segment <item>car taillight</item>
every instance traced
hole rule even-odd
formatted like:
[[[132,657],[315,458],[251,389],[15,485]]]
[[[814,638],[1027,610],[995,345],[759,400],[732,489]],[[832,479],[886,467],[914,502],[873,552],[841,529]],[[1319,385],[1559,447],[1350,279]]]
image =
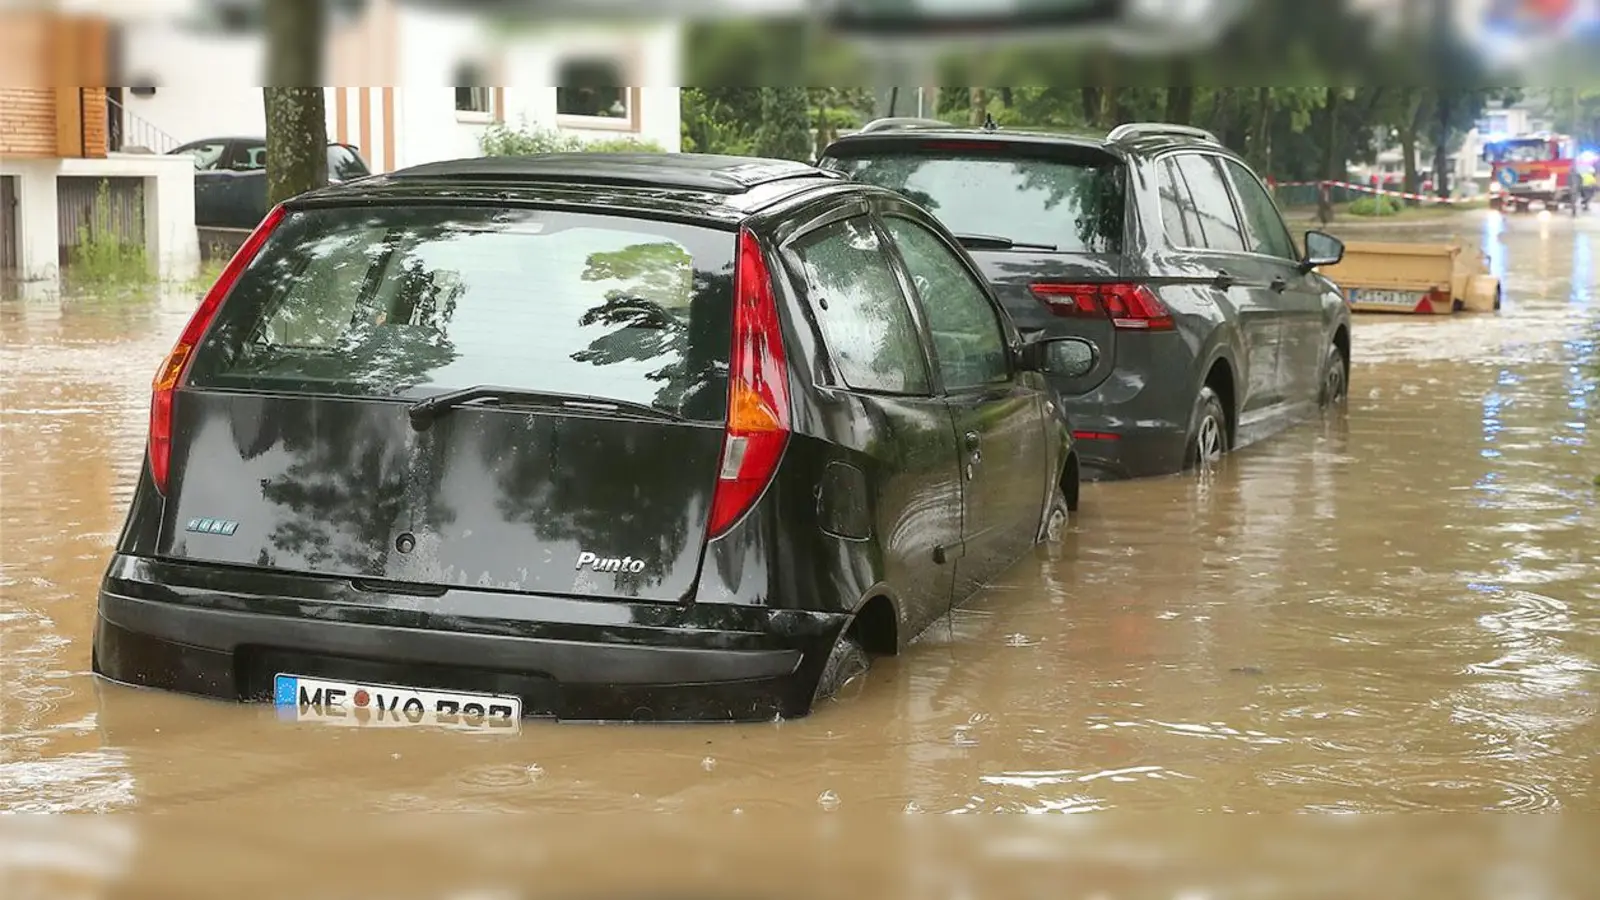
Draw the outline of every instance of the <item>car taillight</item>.
[[[718,481],[711,505],[709,533],[712,538],[725,532],[748,511],[772,479],[787,442],[791,426],[787,364],[778,308],[769,272],[759,244],[749,230],[740,232],[736,273],[727,424]]]
[[[174,346],[158,370],[152,385],[152,401],[149,431],[149,454],[152,477],[158,492],[166,494],[170,463],[174,395],[191,363],[193,354],[211,323],[221,303],[243,271],[254,258],[267,238],[284,216],[284,209],[280,205],[271,210],[234,254],[192,315]]]
[[[1055,283],[1037,283],[1030,286],[1031,292],[1057,316],[1109,318],[1116,329],[1148,331],[1169,331],[1175,329],[1175,321],[1171,312],[1146,285],[1133,283],[1076,284]]]

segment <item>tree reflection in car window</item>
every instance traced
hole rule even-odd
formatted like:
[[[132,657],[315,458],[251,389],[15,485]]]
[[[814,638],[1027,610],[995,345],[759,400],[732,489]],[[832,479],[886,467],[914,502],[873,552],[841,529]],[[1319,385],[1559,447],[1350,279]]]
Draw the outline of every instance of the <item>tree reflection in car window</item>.
[[[872,155],[846,161],[846,167],[855,179],[896,191],[939,218],[954,233],[998,236],[1021,242],[1050,244],[1062,252],[1112,254],[1121,252],[1125,197],[1121,166],[1110,162],[1066,162],[1044,159],[967,155],[958,157],[917,154]]]
[[[1185,154],[1176,159],[1195,203],[1195,209],[1201,221],[1205,247],[1215,250],[1241,251],[1246,249],[1240,223],[1234,208],[1230,193],[1219,169],[1210,155]]]
[[[727,232],[616,217],[526,210],[395,207],[378,210],[338,209],[301,211],[288,218],[241,279],[195,365],[198,382],[367,396],[416,396],[416,389],[444,390],[491,384],[649,404],[699,420],[718,420],[725,413],[733,241]]]
[[[1256,253],[1291,260],[1299,258],[1288,231],[1276,206],[1257,177],[1236,161],[1226,160],[1226,167],[1243,212],[1243,222],[1250,249]]]
[[[1010,380],[1007,343],[995,310],[984,291],[953,251],[926,227],[896,215],[885,220],[886,227],[899,249],[916,288],[933,337],[937,361],[946,390],[963,390]]]
[[[794,252],[807,287],[812,313],[822,330],[842,379],[850,388],[904,394],[926,394],[930,386],[923,358],[921,341],[906,300],[871,222],[865,216],[826,225],[796,242]]]

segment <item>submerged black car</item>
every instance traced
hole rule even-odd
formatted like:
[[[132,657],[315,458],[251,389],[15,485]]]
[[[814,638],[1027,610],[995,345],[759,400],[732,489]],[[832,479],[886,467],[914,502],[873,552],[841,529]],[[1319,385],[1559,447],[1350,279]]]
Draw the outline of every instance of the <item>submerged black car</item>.
[[[940,219],[965,244],[1024,335],[1077,336],[1094,344],[1098,362],[1089,372],[1055,380],[1080,442],[1086,478],[1165,475],[1206,463],[1345,401],[1351,360],[1350,312],[1341,291],[1315,269],[1341,261],[1344,246],[1332,235],[1310,230],[1298,248],[1266,185],[1247,164],[1206,132],[1177,124],[1130,123],[1099,137],[951,126],[926,120],[886,120],[832,143],[819,165],[903,194]]]
[[[270,212],[207,294],[155,379],[147,458],[100,595],[93,669],[111,680],[237,700],[271,700],[290,716],[508,727],[525,715],[638,720],[751,719],[803,715],[876,654],[890,654],[1037,545],[1056,540],[1079,493],[1075,445],[1044,373],[1080,374],[1095,364],[1087,344],[1072,339],[1023,343],[964,250],[933,218],[897,194],[795,163],[702,155],[563,154],[431,164],[304,195]]]

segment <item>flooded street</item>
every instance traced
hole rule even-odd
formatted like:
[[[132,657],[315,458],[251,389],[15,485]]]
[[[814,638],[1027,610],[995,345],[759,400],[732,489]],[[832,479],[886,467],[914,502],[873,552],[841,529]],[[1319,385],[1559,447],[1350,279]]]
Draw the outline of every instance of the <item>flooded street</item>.
[[[1029,560],[898,659],[879,662],[865,682],[805,720],[750,726],[660,727],[527,724],[516,738],[280,724],[270,711],[100,684],[88,674],[95,592],[142,459],[151,375],[193,306],[193,295],[173,289],[158,299],[19,299],[0,304],[5,376],[0,383],[0,811],[214,811],[237,823],[312,811],[956,811],[1209,811],[1600,810],[1600,504],[1599,277],[1600,219],[1460,217],[1461,238],[1484,244],[1507,289],[1501,315],[1357,318],[1350,408],[1343,418],[1308,423],[1237,453],[1208,481],[1186,476],[1090,486],[1060,561]],[[1427,240],[1446,236],[1413,226],[1378,235],[1334,228],[1351,236]],[[485,846],[464,827],[460,846]]]

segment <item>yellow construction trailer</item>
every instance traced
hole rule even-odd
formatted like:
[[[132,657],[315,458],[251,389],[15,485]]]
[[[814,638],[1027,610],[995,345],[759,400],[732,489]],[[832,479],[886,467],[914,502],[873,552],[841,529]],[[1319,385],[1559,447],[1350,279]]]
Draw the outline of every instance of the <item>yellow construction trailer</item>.
[[[1447,315],[1457,311],[1492,312],[1501,309],[1501,280],[1489,272],[1487,256],[1455,244],[1395,242],[1348,242],[1341,263],[1320,269],[1342,289],[1353,312]]]

